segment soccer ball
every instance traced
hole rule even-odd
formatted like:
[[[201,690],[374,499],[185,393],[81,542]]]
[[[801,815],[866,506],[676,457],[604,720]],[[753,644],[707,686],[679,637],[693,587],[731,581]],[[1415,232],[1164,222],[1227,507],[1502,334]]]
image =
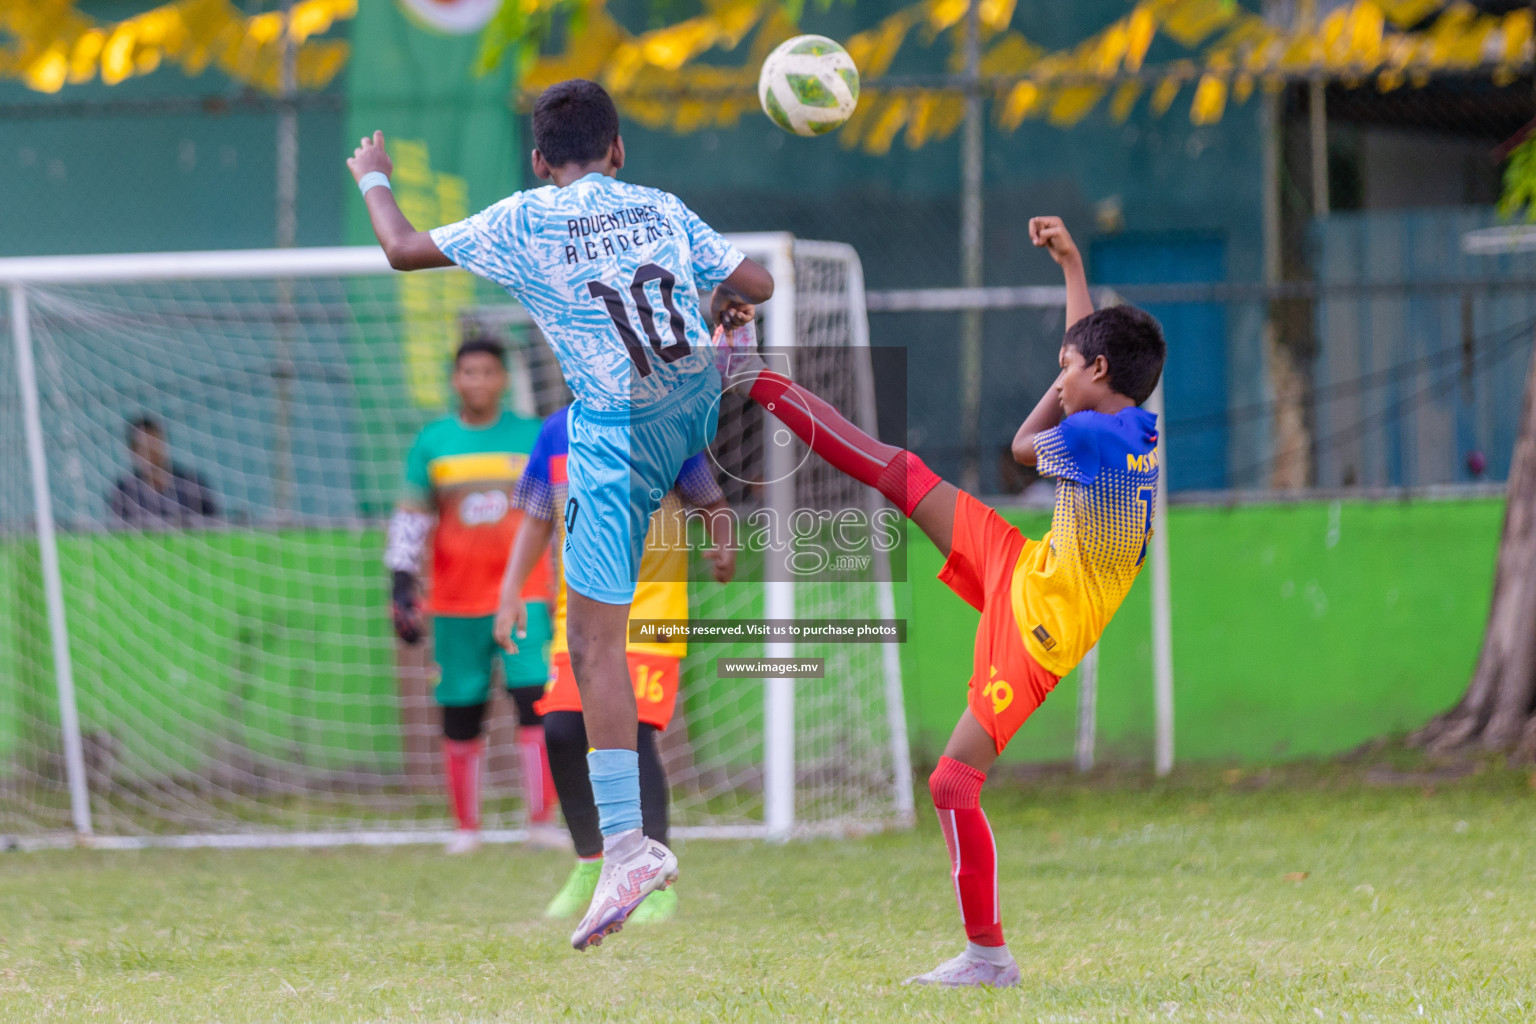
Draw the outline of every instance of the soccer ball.
[[[801,136],[814,136],[833,131],[847,121],[856,108],[859,92],[858,71],[846,50],[834,40],[818,35],[803,35],[788,40],[776,48],[762,64],[758,86],[760,102],[765,113],[780,128]]]
[[[431,30],[452,35],[468,35],[478,32],[489,24],[503,4],[503,0],[401,0],[403,8],[409,17],[418,24]]]

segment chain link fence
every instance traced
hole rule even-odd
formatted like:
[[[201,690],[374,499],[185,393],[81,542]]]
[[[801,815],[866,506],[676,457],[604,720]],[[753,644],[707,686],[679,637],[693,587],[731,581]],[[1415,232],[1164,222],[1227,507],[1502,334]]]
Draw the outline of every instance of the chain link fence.
[[[711,189],[688,170],[694,159],[663,165],[642,133],[631,165],[644,164],[713,220],[738,229],[772,226],[852,242],[862,255],[870,291],[872,342],[907,350],[909,444],[949,477],[974,458],[987,494],[1023,493],[1033,482],[1006,454],[1016,424],[1054,377],[1063,314],[1015,291],[1060,282],[1058,269],[1027,243],[1027,217],[1051,212],[1065,216],[1087,258],[1090,280],[1159,315],[1169,336],[1167,429],[1170,485],[1187,499],[1234,491],[1355,490],[1497,485],[1507,473],[1536,318],[1536,264],[1522,255],[1471,255],[1462,250],[1465,233],[1495,224],[1501,173],[1492,151],[1536,114],[1536,84],[1529,75],[1510,81],[1463,74],[1383,93],[1373,85],[1291,83],[1232,108],[1218,125],[1194,126],[1176,115],[1134,115],[1123,124],[1099,112],[1069,130],[1029,121],[1011,134],[990,125],[986,139],[983,250],[986,290],[920,303],[910,293],[960,286],[961,145],[954,138],[878,159],[784,136],[751,122],[731,132],[665,138],[670,151],[752,168],[798,167],[794,187]],[[958,345],[964,308],[984,309],[979,450],[965,448]]]
[[[1232,105],[1217,124],[1191,125],[1178,103],[1161,117],[1141,107],[1122,122],[1100,109],[1069,129],[1034,120],[1006,132],[989,119],[984,148],[982,257],[987,288],[1058,285],[1058,269],[1027,243],[1026,219],[1042,212],[1065,216],[1085,253],[1092,281],[1153,310],[1166,324],[1171,344],[1167,378],[1171,484],[1177,492],[1317,488],[1419,487],[1501,481],[1507,472],[1536,303],[1536,270],[1525,256],[1466,256],[1460,236],[1494,223],[1500,175],[1491,150],[1536,114],[1536,85],[1530,76],[1498,81],[1491,75],[1442,76],[1402,89],[1295,82]],[[870,291],[872,343],[906,351],[906,441],[949,477],[973,461],[988,495],[1023,491],[1032,483],[1005,455],[1016,422],[1052,380],[1062,313],[985,299],[977,443],[967,446],[959,350],[963,310],[899,310],[887,293],[961,285],[961,152],[957,135],[877,156],[840,147],[835,138],[799,140],[751,116],[734,128],[675,135],[629,126],[626,176],[675,191],[722,231],[781,230],[856,246]],[[8,129],[0,158],[13,168],[5,254],[266,246],[274,238],[276,103],[240,95],[203,95],[197,82],[168,86],[156,75],[123,92],[41,103],[7,91],[0,104]],[[300,100],[298,242],[308,245],[341,242],[347,204],[356,201],[340,164],[346,98],[337,91]]]

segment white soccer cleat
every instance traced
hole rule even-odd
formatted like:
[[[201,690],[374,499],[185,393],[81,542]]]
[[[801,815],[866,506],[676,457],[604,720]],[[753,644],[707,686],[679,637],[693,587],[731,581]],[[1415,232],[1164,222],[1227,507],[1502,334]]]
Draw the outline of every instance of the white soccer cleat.
[[[963,952],[928,972],[906,979],[905,985],[933,985],[947,987],[984,987],[1001,988],[1018,986],[1021,981],[1021,973],[1017,963],[1011,960],[1005,965],[995,965],[967,952]]]
[[[482,846],[482,840],[479,832],[474,830],[459,830],[454,835],[444,846],[444,853],[451,855],[460,855],[473,853],[479,851]]]
[[[665,846],[647,836],[628,857],[607,854],[589,909],[571,938],[573,948],[579,951],[600,944],[603,938],[620,930],[628,918],[649,894],[669,887],[678,878],[678,863],[674,854]]]
[[[562,829],[550,823],[535,823],[529,825],[527,838],[525,844],[529,849],[537,850],[570,851],[573,845],[569,835]]]

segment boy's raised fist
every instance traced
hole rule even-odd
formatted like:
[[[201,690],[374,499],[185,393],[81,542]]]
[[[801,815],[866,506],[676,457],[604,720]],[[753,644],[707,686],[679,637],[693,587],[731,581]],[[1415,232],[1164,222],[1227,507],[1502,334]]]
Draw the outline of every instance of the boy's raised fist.
[[[1056,263],[1061,264],[1070,259],[1079,258],[1080,255],[1074,242],[1060,217],[1050,216],[1030,218],[1028,227],[1031,242],[1038,247],[1045,248]]]

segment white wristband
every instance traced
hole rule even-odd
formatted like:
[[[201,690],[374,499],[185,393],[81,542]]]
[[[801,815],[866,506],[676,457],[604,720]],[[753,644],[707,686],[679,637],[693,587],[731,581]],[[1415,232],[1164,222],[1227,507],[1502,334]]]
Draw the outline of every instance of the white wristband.
[[[360,191],[365,197],[369,190],[375,187],[383,187],[392,191],[390,179],[385,173],[378,171],[365,173],[357,183]]]

